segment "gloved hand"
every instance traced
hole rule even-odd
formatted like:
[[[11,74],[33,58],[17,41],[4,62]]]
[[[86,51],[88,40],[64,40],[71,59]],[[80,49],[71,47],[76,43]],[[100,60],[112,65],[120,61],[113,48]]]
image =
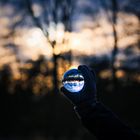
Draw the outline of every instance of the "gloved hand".
[[[69,92],[68,90],[63,87],[61,87],[61,90],[66,97],[75,105],[77,106],[85,104],[96,103],[97,99],[96,98],[96,86],[95,77],[95,73],[88,68],[88,67],[84,65],[80,65],[78,68],[78,70],[80,70],[84,78],[85,82],[85,84],[82,90],[78,92],[74,93]]]

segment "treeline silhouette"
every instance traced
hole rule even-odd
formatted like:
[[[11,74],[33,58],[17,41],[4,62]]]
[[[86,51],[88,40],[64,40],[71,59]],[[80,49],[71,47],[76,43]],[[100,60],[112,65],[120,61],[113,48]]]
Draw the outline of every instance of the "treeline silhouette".
[[[20,68],[19,72],[19,76],[15,78],[9,65],[4,65],[0,71],[0,100],[1,106],[0,129],[1,137],[9,136],[11,140],[13,136],[14,139],[27,139],[31,140],[36,138],[43,139],[77,139],[81,140],[90,139],[95,139],[83,129],[73,110],[71,105],[61,96],[61,93],[57,94],[54,93],[52,81],[53,75],[53,71],[52,62],[47,60],[41,55],[37,61],[28,61]],[[90,56],[80,56],[83,62],[88,60],[88,64],[90,67],[95,69],[97,77],[97,81],[98,97],[104,104],[108,106],[124,120],[131,126],[135,128],[139,133],[140,125],[140,121],[139,104],[140,96],[139,91],[140,89],[139,82],[131,77],[130,74],[134,75],[138,72],[132,70],[124,69],[125,75],[117,80],[116,90],[113,88],[114,84],[111,77],[110,64],[109,60],[104,56],[99,58]],[[61,73],[57,77],[61,77],[66,70],[66,68],[62,67],[62,61],[63,61],[63,65],[68,62],[61,60],[60,59],[61,63],[58,63],[61,71],[57,73]],[[59,79],[59,85],[61,85],[61,79]]]

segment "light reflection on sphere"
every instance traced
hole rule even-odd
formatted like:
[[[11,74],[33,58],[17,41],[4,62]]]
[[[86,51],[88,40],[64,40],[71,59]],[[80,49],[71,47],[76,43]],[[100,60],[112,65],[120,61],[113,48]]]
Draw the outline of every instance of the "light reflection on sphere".
[[[81,91],[84,86],[84,78],[80,71],[77,69],[71,69],[67,71],[66,71],[63,76],[62,82],[64,86],[68,91],[73,92],[77,92]]]

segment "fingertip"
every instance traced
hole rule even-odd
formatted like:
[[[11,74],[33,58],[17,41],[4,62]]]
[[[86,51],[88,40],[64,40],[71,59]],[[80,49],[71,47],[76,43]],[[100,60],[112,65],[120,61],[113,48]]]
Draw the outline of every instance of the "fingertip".
[[[87,75],[88,74],[90,70],[89,69],[86,65],[81,65],[78,67],[78,71],[79,69],[81,71],[83,75]]]
[[[79,65],[78,68],[78,70],[82,71],[86,71],[84,70],[89,68],[85,65]]]
[[[82,66],[83,65],[79,65],[78,68],[78,70],[80,70]]]
[[[80,70],[84,68],[84,67],[88,67],[85,65],[79,65],[78,68],[78,70]]]

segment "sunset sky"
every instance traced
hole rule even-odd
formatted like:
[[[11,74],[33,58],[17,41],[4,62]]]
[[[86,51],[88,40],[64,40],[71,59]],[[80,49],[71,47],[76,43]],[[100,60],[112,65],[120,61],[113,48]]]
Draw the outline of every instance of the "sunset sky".
[[[57,45],[55,48],[55,53],[59,54],[66,51],[72,50],[73,57],[80,54],[87,55],[93,55],[98,56],[106,54],[109,55],[113,48],[114,43],[113,32],[112,26],[110,21],[111,15],[108,11],[108,13],[104,10],[100,9],[100,2],[96,4],[94,8],[91,8],[92,1],[77,1],[77,11],[75,11],[75,15],[73,16],[73,20],[72,24],[73,30],[72,32],[64,32],[64,28],[62,22],[57,25],[52,24],[48,27],[50,40],[57,40]],[[34,26],[29,16],[28,15],[23,23],[22,28],[18,27],[15,31],[14,35],[7,38],[0,38],[0,49],[1,65],[15,60],[15,55],[23,62],[29,59],[36,60],[40,54],[45,55],[47,59],[51,59],[52,53],[52,49],[50,45],[44,35],[42,31],[38,28]],[[118,39],[118,47],[121,51],[128,46],[137,44],[139,36],[138,32],[139,28],[139,21],[137,17],[133,14],[129,14],[122,12],[118,12],[117,23],[116,27],[117,31]],[[10,28],[11,24],[15,22],[22,17],[21,16],[20,13],[16,13],[16,9],[9,4],[0,7],[1,11],[0,23],[0,36],[6,36],[10,32]],[[98,14],[94,16],[88,13],[84,13],[86,8],[90,8],[89,11],[92,12],[98,11]],[[33,5],[36,10],[41,10],[39,6]],[[68,40],[67,44],[63,44],[62,41],[64,39]],[[10,47],[13,45],[17,46],[15,50],[14,47]],[[32,25],[26,27],[26,23],[27,24]],[[138,49],[135,53],[139,53]],[[7,47],[3,46],[7,45]]]

